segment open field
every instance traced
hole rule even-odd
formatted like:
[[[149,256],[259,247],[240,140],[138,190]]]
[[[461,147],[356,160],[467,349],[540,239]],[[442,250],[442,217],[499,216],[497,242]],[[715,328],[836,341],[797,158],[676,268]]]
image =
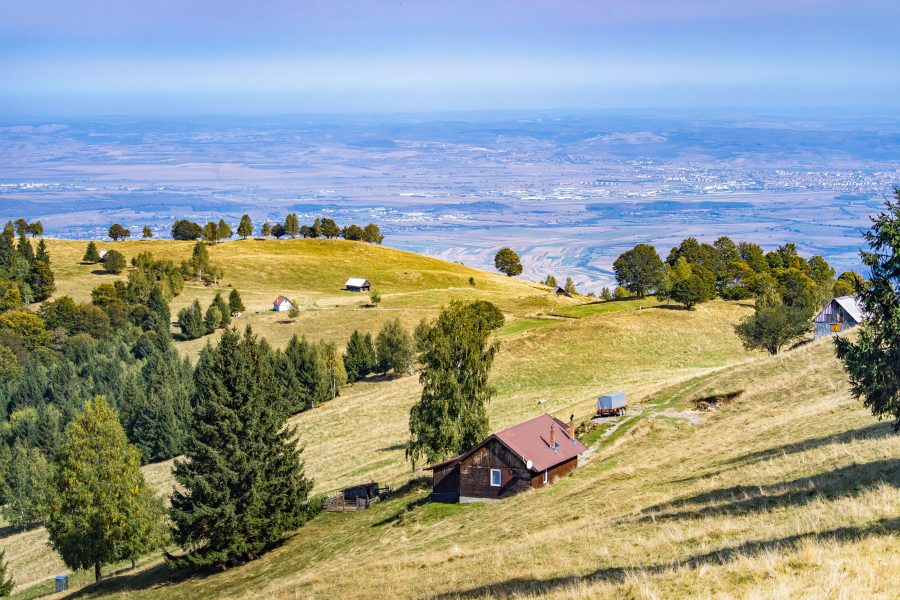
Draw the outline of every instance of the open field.
[[[470,505],[422,504],[428,492],[424,487],[360,513],[323,514],[261,560],[211,576],[168,581],[160,567],[124,575],[89,589],[91,595],[125,593],[130,597],[432,597],[443,598],[522,597],[614,597],[895,598],[894,575],[900,565],[900,439],[851,400],[827,340],[781,356],[744,362],[657,392],[644,405],[660,403],[683,410],[703,396],[741,392],[731,403],[701,416],[699,425],[651,411],[594,454],[586,465],[555,485],[497,503]]]
[[[554,297],[540,286],[390,250],[345,242],[246,242],[271,269],[257,269],[238,258],[243,242],[213,247],[212,258],[226,269],[225,283],[239,287],[251,312],[264,310],[277,292],[309,298],[297,323],[281,324],[269,313],[251,314],[246,320],[278,346],[295,332],[342,342],[354,327],[372,330],[395,314],[410,326],[453,297],[492,299],[508,314],[491,380],[499,392],[488,407],[493,430],[543,412],[584,421],[592,412],[595,393],[623,388],[633,401],[633,415],[599,443],[586,465],[554,486],[488,505],[424,504],[427,493],[403,455],[409,408],[420,392],[416,377],[366,381],[347,388],[339,398],[291,419],[300,432],[308,474],[315,480],[314,493],[326,493],[352,483],[374,480],[406,489],[402,496],[360,513],[323,514],[263,558],[225,573],[170,580],[158,558],[84,591],[91,595],[119,593],[134,597],[496,597],[546,595],[558,597],[891,597],[890,581],[900,565],[900,440],[849,397],[844,376],[826,339],[773,358],[743,351],[731,327],[751,309],[739,303],[714,301],[689,312],[658,306],[651,300],[590,304]],[[64,568],[46,545],[42,529],[24,533],[7,533],[2,542],[21,590]],[[50,244],[61,291],[84,299],[100,276],[63,263],[79,260],[84,243],[55,241]],[[352,248],[353,261],[386,297],[380,308],[370,309],[335,288],[345,280],[338,258]],[[129,242],[116,245],[128,254],[144,247],[179,258],[190,252],[190,244]],[[725,406],[707,413],[686,412],[698,398],[741,392]],[[145,467],[149,481],[163,493],[172,487],[169,462]],[[402,278],[422,269],[420,288]],[[189,355],[200,347],[194,342],[179,345]],[[190,288],[177,301],[183,304],[194,299]],[[474,291],[465,283],[471,273],[478,283]]]

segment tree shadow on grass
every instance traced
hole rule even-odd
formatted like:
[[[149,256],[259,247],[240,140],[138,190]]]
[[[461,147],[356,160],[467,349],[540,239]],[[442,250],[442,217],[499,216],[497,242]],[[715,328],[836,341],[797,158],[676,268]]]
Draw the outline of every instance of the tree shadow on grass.
[[[128,567],[120,569],[107,575],[101,581],[90,584],[76,591],[67,597],[72,598],[90,597],[115,593],[124,593],[163,587],[190,580],[200,581],[214,575],[224,572],[226,567],[202,567],[190,568],[186,567],[172,568],[164,562],[146,569],[137,571]],[[267,546],[257,559],[287,543],[296,534],[291,534]],[[254,562],[250,560],[228,568],[238,567]]]
[[[900,459],[892,458],[861,464],[853,464],[813,475],[775,484],[763,485],[740,485],[708,491],[685,498],[649,507],[642,511],[645,515],[638,522],[684,519],[713,515],[736,515],[765,510],[785,505],[802,506],[818,498],[834,499],[857,493],[881,483],[900,488]],[[674,512],[666,512],[677,508],[684,509]]]
[[[829,445],[844,444],[859,440],[883,438],[894,434],[891,424],[887,422],[875,422],[860,428],[787,444],[749,453],[725,460],[717,463],[721,468],[714,471],[671,480],[675,483],[683,483],[711,477],[736,468],[750,465],[779,457],[808,451]]]
[[[651,575],[663,573],[673,569],[686,568],[695,569],[705,566],[718,566],[738,557],[751,557],[774,551],[790,552],[797,550],[805,541],[853,543],[872,536],[895,535],[900,531],[900,518],[889,519],[885,518],[865,526],[842,527],[822,532],[811,532],[783,537],[777,539],[752,541],[693,556],[683,560],[666,563],[604,567],[582,576],[574,575],[561,576],[548,579],[518,578],[434,596],[438,599],[497,597],[536,597],[546,595],[580,583],[593,582],[623,583],[630,573],[638,571]]]
[[[395,444],[378,449],[379,452],[389,452],[403,449],[405,446],[404,442],[403,443]]]
[[[378,527],[398,522],[402,519],[404,515],[430,502],[430,494],[426,494],[407,502],[396,512],[372,524],[372,527]],[[426,476],[422,476],[410,480],[392,492],[392,500],[397,499],[401,499],[415,493],[420,493],[429,489],[431,485],[431,478]]]

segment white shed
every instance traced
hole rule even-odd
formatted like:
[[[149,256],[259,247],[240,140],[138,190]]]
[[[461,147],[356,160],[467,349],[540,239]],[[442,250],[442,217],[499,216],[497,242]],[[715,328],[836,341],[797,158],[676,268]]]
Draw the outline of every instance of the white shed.
[[[370,284],[368,280],[363,278],[349,278],[345,284],[345,289],[349,291],[360,292],[368,292],[370,289]]]
[[[290,310],[293,306],[291,302],[287,297],[283,296],[278,296],[275,300],[273,304],[273,311],[277,312],[281,312]]]

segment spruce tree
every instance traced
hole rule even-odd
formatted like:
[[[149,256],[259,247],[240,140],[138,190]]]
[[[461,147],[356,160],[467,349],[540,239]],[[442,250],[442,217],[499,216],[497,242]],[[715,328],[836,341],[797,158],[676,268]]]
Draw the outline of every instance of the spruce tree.
[[[17,246],[17,251],[19,255],[27,261],[29,265],[33,263],[35,259],[34,250],[30,241],[23,233],[19,238]]]
[[[348,380],[352,382],[368,375],[374,371],[377,365],[377,360],[375,348],[372,339],[371,334],[362,335],[358,330],[354,330],[348,342],[345,354],[343,358]]]
[[[95,263],[99,262],[101,258],[95,242],[92,241],[88,243],[82,262],[89,263]]]
[[[900,242],[896,233],[900,224],[900,187],[894,189],[895,201],[887,200],[883,212],[872,218],[872,227],[864,235],[870,250],[861,252],[862,261],[869,268],[871,275],[869,282],[857,280],[853,285],[868,319],[859,328],[856,338],[839,336],[835,338],[836,352],[849,376],[852,393],[877,417],[892,419],[895,432],[900,430],[900,300],[896,292],[900,276]]]
[[[208,345],[201,354],[195,376],[194,416],[186,446],[186,460],[176,462],[174,473],[179,486],[171,498],[174,539],[187,553],[173,560],[176,565],[223,566],[253,559],[285,535],[302,525],[305,514],[304,504],[312,483],[305,478],[297,447],[296,429],[285,427],[285,414],[271,408],[273,404],[280,404],[283,393],[273,370],[275,362],[267,345],[259,341],[248,328],[243,338],[233,329],[225,331],[216,347]]]
[[[242,312],[246,309],[242,301],[239,291],[233,288],[229,295],[229,308],[232,313]]]
[[[192,305],[181,310],[178,315],[178,323],[184,338],[189,340],[201,337],[207,333],[207,329],[203,318],[202,309],[197,299]]]
[[[18,527],[25,527],[43,520],[45,516],[50,471],[49,464],[42,452],[35,448],[29,448],[17,441],[12,450],[3,478],[3,495],[6,501],[1,510],[4,517],[11,526]]]
[[[214,298],[212,305],[218,309],[221,316],[221,326],[228,326],[231,322],[231,312],[230,306],[223,298],[219,292],[217,292]]]
[[[51,261],[49,252],[47,248],[45,240],[43,238],[38,241],[38,243],[35,255],[35,260],[44,262],[50,267]]]
[[[214,333],[222,324],[222,316],[220,310],[215,304],[211,304],[207,309],[204,319],[204,322],[206,333]]]
[[[504,323],[502,313],[493,305],[487,302],[465,303],[453,301],[448,308],[443,309],[434,323],[420,325],[417,329],[417,341],[420,351],[419,358],[423,366],[420,378],[423,388],[420,401],[410,409],[410,438],[406,445],[406,455],[414,464],[419,460],[436,461],[461,452],[484,439],[488,432],[487,403],[494,393],[494,389],[488,384],[488,378],[497,348],[496,343],[487,343],[491,332]]]
[[[118,417],[102,396],[86,402],[84,410],[69,424],[53,475],[53,492],[49,507],[47,530],[51,547],[59,552],[66,565],[72,569],[85,569],[93,566],[96,580],[100,580],[102,566],[125,558],[135,558],[135,548],[150,549],[151,527],[135,527],[135,522],[146,524],[160,523],[162,519],[158,504],[151,502],[140,466],[139,451],[128,443]]]
[[[14,229],[11,222],[7,222],[0,236],[0,267],[7,267],[11,266],[15,252],[15,242]]]
[[[282,404],[285,410],[289,414],[312,408],[316,405],[328,399],[328,376],[324,362],[319,355],[317,347],[307,341],[305,337],[301,338],[295,335],[288,344],[280,360],[278,372],[278,377],[284,391],[284,400]]]
[[[0,597],[7,597],[11,595],[12,591],[15,586],[15,582],[11,575],[7,579],[8,564],[5,557],[5,550],[0,550]]]

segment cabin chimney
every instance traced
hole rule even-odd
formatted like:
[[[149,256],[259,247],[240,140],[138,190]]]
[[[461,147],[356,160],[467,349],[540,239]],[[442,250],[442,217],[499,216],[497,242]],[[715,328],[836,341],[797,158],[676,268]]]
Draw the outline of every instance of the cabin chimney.
[[[572,414],[569,421],[568,428],[568,435],[574,444],[575,438],[575,431],[574,418],[574,414]]]
[[[551,423],[550,430],[550,436],[549,443],[551,450],[555,450],[557,446],[555,438],[555,425]]]

